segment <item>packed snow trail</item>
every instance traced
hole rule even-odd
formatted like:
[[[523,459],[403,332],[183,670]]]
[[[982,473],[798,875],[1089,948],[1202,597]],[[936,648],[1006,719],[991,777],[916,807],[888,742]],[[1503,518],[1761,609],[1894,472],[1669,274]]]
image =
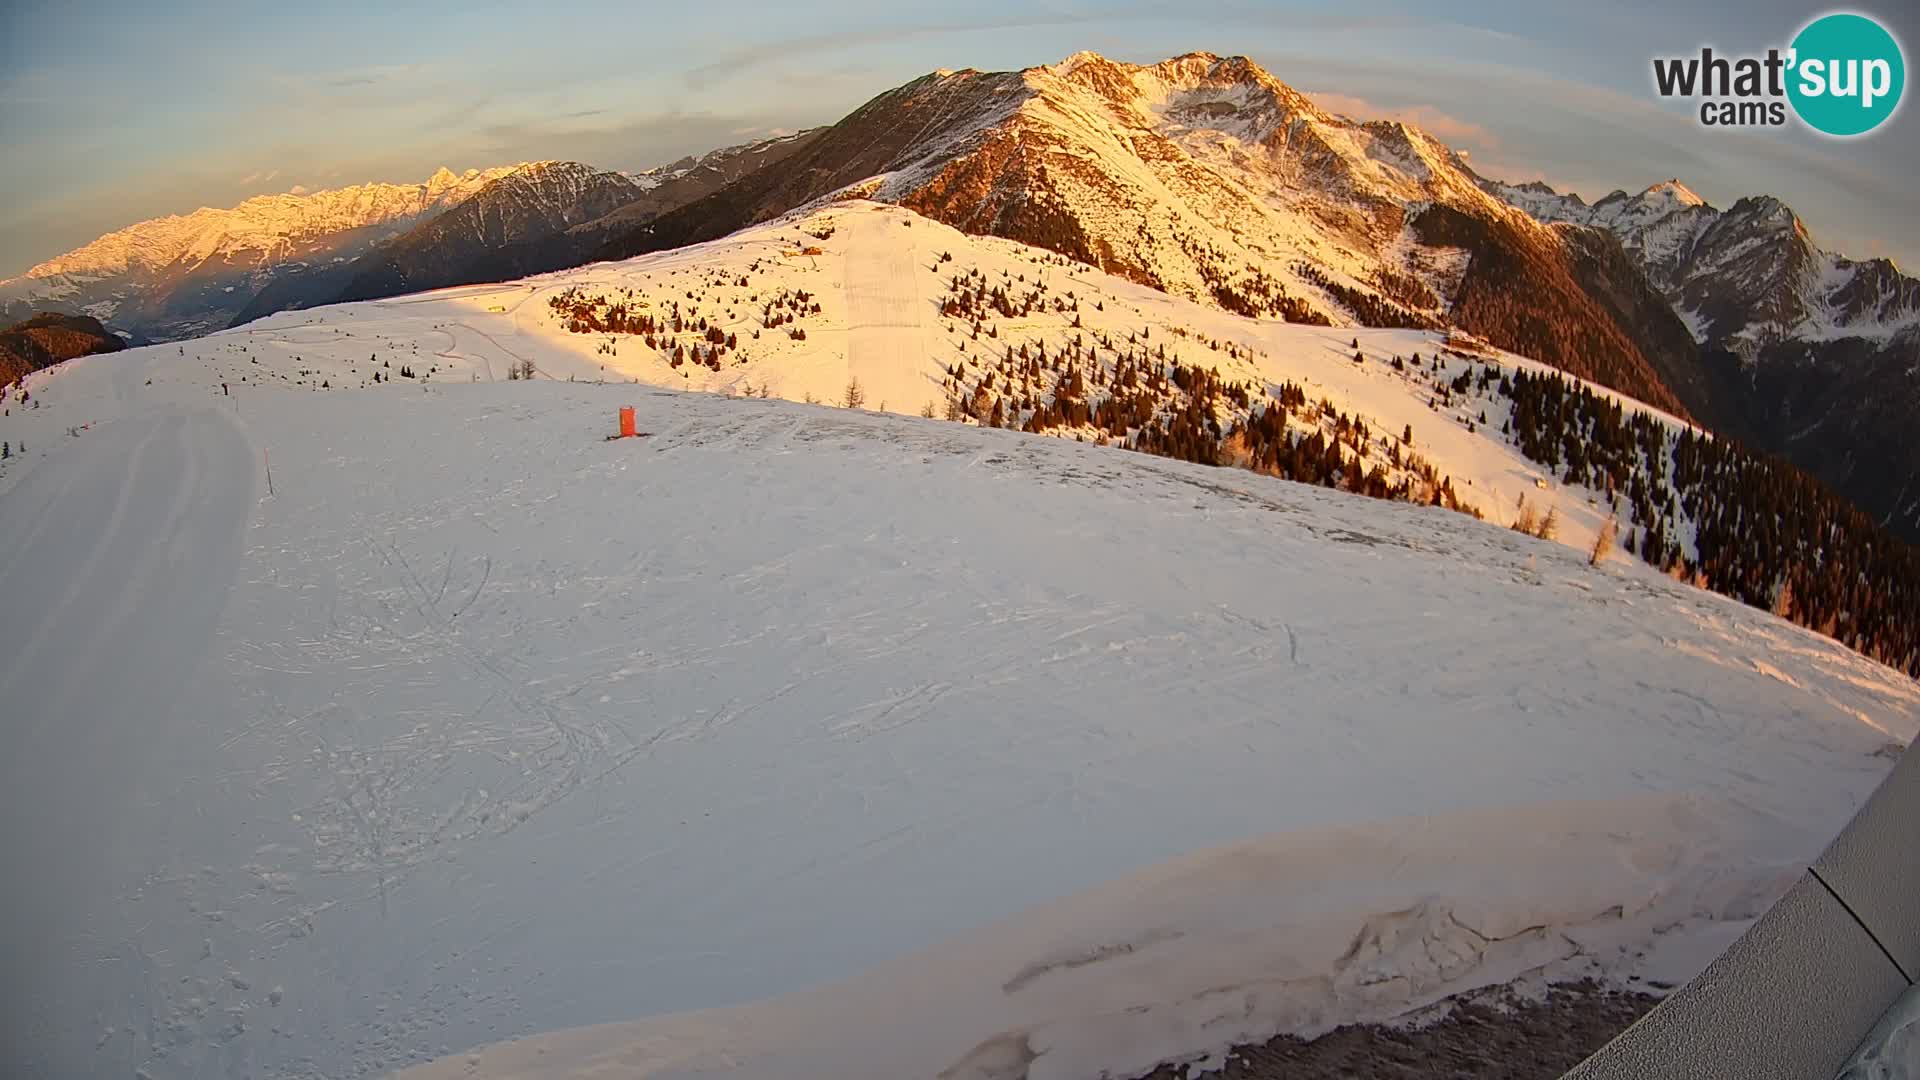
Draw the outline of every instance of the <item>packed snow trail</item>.
[[[65,1007],[76,976],[74,942],[98,932],[100,905],[111,906],[122,883],[127,822],[139,820],[149,799],[168,795],[148,788],[155,749],[203,719],[177,709],[187,684],[207,677],[202,665],[236,571],[255,479],[248,441],[225,415],[200,409],[144,413],[94,427],[24,480],[0,505],[0,596],[6,597],[6,617],[0,620],[0,701],[8,718],[0,764],[0,818],[8,822],[0,858],[11,879],[1,903],[9,1024],[26,1024],[28,1040],[44,1037],[50,1011]]]
[[[801,1042],[743,1042],[699,1016],[661,1019],[675,1047],[782,1076],[857,1074],[873,1021],[849,999],[934,1003],[898,1027],[883,1060],[948,1064],[1048,1046],[1047,1068],[1124,1064],[1258,1035],[1260,1025],[1385,1012],[1544,957],[1629,977],[1678,942],[1725,942],[1887,773],[1886,745],[1920,728],[1915,684],[1816,635],[1622,561],[1592,569],[1582,554],[1463,517],[1088,445],[905,417],[613,385],[468,381],[469,371],[333,393],[372,352],[420,367],[442,345],[351,321],[368,306],[311,313],[343,323],[207,338],[200,363],[167,348],[88,358],[34,379],[30,460],[0,493],[3,569],[10,649],[30,650],[4,714],[28,755],[8,766],[6,855],[35,890],[11,900],[24,1005],[6,1010],[0,1074],[357,1078],[539,1031],[775,1000],[775,1017],[807,1017]],[[277,495],[241,510],[197,513],[186,490],[252,497],[252,450],[166,457],[218,431],[219,380],[247,378],[234,397],[250,437],[270,444]],[[1228,1000],[1197,989],[1293,982],[1230,1025],[1198,1023]],[[1292,877],[1296,860],[1207,856],[1249,843],[1317,853],[1318,870]],[[1518,962],[1452,927],[1456,915],[1488,940],[1541,924]],[[789,1010],[780,996],[829,985],[866,989]],[[1553,891],[1574,851],[1594,852],[1576,893]],[[652,438],[605,442],[624,404]],[[1191,882],[1142,907],[1139,881]],[[1364,932],[1378,954],[1356,967],[1344,949]],[[1343,972],[1363,998],[1310,990]],[[76,440],[46,429],[104,416]]]
[[[929,361],[934,352],[925,338],[920,318],[925,303],[917,284],[919,252],[912,238],[928,229],[914,227],[909,213],[846,214],[834,227],[848,230],[844,262],[847,315],[846,353],[849,379],[860,382],[867,408],[912,413],[924,403],[940,399],[937,369]]]

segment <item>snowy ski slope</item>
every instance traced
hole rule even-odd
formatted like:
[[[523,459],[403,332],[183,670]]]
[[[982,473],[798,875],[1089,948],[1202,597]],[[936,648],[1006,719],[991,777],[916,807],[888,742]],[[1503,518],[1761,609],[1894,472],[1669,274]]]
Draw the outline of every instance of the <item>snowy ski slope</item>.
[[[896,210],[850,205],[822,240],[787,222],[697,249],[513,284],[284,315],[196,342],[86,358],[31,378],[29,406],[10,398],[0,437],[29,447],[0,473],[0,702],[11,743],[0,777],[6,892],[6,1072],[150,1076],[373,1076],[449,1054],[422,1075],[1121,1076],[1253,1038],[1395,1015],[1471,985],[1584,974],[1664,986],[1686,979],[1776,896],[1872,789],[1920,724],[1915,684],[1819,636],[1620,559],[1604,565],[1489,522],[1053,438],[820,405],[675,392],[678,386],[836,399],[852,374],[890,411],[918,412],[959,347],[939,316],[936,252],[1029,275],[1042,268],[1016,246],[967,240]],[[1429,410],[1419,386],[1349,356],[1353,333],[1253,324],[1102,280],[1094,319],[1239,336],[1271,376],[1310,380],[1391,430],[1410,422],[1437,462],[1496,501],[1538,487],[1509,449]],[[570,286],[641,283],[655,306],[758,261],[750,292],[805,288],[822,299],[802,341],[768,330],[743,364],[689,371],[633,343],[566,332],[547,301]],[[1432,349],[1421,335],[1360,331],[1371,355]],[[605,442],[620,405],[635,405],[646,439]],[[1097,274],[1054,266],[1086,299]],[[551,378],[504,382],[515,359]],[[1585,495],[1551,492],[1578,522]]]
[[[832,203],[710,243],[618,263],[599,264],[513,283],[456,288],[390,300],[281,313],[248,326],[167,348],[195,362],[177,366],[205,386],[204,370],[236,386],[267,383],[311,390],[368,386],[377,369],[390,381],[404,363],[433,383],[505,380],[514,363],[532,361],[541,380],[636,380],[646,385],[839,403],[851,378],[861,382],[867,409],[907,414],[944,409],[946,369],[1026,342],[1050,346],[1107,335],[1117,345],[1136,332],[1174,359],[1263,386],[1289,381],[1370,425],[1382,447],[1411,426],[1419,454],[1454,479],[1456,490],[1491,521],[1507,523],[1523,494],[1538,511],[1559,510],[1562,542],[1585,551],[1605,516],[1594,490],[1561,484],[1497,436],[1509,405],[1467,396],[1436,409],[1430,373],[1390,371],[1390,358],[1443,354],[1445,335],[1426,331],[1325,328],[1246,319],[1158,292],[1020,244],[962,233],[898,207],[852,200]],[[692,362],[673,366],[668,348],[649,349],[638,335],[570,333],[551,302],[569,292],[639,304],[663,319],[675,303],[690,317],[675,342],[697,344],[692,311],[737,336],[717,371]],[[976,270],[995,282],[1045,282],[1052,300],[1074,295],[1079,309],[998,320],[994,338],[971,339],[965,323],[939,313],[955,273]],[[803,293],[822,309],[780,329],[763,329],[759,309],[772,298]],[[16,414],[15,429],[43,442],[73,420],[100,419],[97,407],[71,415]],[[1449,374],[1490,361],[1502,368],[1542,368],[1525,358],[1488,349],[1442,356]],[[163,372],[156,383],[189,376]],[[0,464],[0,491],[11,481]]]

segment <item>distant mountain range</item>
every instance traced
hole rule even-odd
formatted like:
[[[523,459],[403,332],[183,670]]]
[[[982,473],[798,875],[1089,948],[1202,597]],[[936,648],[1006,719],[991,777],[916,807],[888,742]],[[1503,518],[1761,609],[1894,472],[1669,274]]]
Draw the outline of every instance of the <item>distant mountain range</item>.
[[[1754,196],[1719,211],[1675,181],[1589,203],[1541,184],[1508,185],[1479,176],[1463,158],[1415,125],[1356,120],[1325,109],[1245,58],[1196,53],[1145,66],[1080,53],[1060,63],[1013,72],[938,71],[879,95],[831,127],[722,150],[631,175],[560,161],[454,176],[443,171],[423,186],[374,185],[305,197],[278,196],[133,226],[0,285],[0,304],[90,312],[144,340],[191,334],[289,308],[515,277],[702,242],[821,201],[856,195],[901,205],[961,229],[1043,247],[1155,288],[1249,316],[1338,325],[1460,328],[1796,461],[1909,537],[1920,537],[1920,445],[1904,434],[1920,394],[1920,284],[1886,260],[1855,261],[1817,248],[1805,224],[1779,200]]]
[[[519,166],[494,179],[458,204],[370,248],[351,261],[337,261],[283,274],[257,292],[231,319],[237,326],[277,311],[351,300],[372,299],[469,283],[504,280],[580,265],[590,259],[610,234],[629,229],[727,185],[744,174],[778,162],[807,141],[806,132],[725,148],[634,174],[617,173],[574,162],[541,162]]]
[[[496,178],[444,212],[426,218],[350,260],[310,266],[299,272],[284,274],[260,290],[231,320],[237,325],[276,311],[347,300],[385,297],[487,279],[471,269],[536,236],[544,236],[627,204],[640,193],[640,185],[623,175],[572,162],[541,162],[521,165]],[[510,268],[502,267],[501,277],[522,276]]]
[[[142,222],[108,234],[76,250],[33,267],[23,275],[0,282],[0,317],[17,320],[42,309],[94,316],[141,341],[160,341],[199,335],[225,327],[258,291],[284,275],[354,258],[427,217],[456,205],[512,169],[503,168],[457,174],[442,169],[422,184],[368,184],[303,195],[283,194],[252,198],[231,209],[206,209]]]
[[[1538,183],[1515,186],[1486,182],[1486,187],[1543,221],[1611,233],[1688,327],[1697,347],[1695,377],[1674,387],[1703,423],[1800,464],[1911,540],[1920,537],[1920,442],[1910,435],[1920,408],[1920,282],[1885,259],[1855,260],[1818,248],[1806,223],[1781,201],[1765,196],[1743,198],[1722,212],[1674,179],[1632,196],[1619,190],[1591,204]]]
[[[803,132],[727,148],[638,173],[624,174],[573,162],[538,162],[455,174],[443,168],[422,184],[375,183],[313,193],[260,196],[229,209],[208,209],[136,223],[0,282],[0,319],[17,320],[47,310],[96,316],[138,343],[194,337],[284,309],[393,295],[470,282],[505,279],[580,264],[604,243],[606,236],[709,193],[748,172],[780,160],[807,140]]]

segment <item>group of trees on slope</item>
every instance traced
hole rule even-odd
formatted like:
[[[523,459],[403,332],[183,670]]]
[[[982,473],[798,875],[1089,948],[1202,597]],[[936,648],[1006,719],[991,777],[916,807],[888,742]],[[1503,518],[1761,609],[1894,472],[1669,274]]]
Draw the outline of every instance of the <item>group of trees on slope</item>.
[[[1902,671],[1920,678],[1920,552],[1812,477],[1783,461],[1690,428],[1677,431],[1642,411],[1626,412],[1620,404],[1558,374],[1518,372],[1502,380],[1501,389],[1513,399],[1511,436],[1520,452],[1566,479],[1602,489],[1627,515],[1624,545],[1641,558],[1681,579],[1776,613]]]

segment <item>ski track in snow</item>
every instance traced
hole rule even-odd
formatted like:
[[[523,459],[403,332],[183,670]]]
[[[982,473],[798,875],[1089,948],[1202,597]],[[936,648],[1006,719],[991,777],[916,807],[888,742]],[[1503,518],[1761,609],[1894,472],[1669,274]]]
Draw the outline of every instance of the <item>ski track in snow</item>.
[[[111,968],[121,985],[152,985],[147,959],[106,928],[119,923],[126,868],[145,864],[147,854],[125,826],[179,796],[156,776],[154,752],[176,738],[191,739],[207,719],[186,706],[194,684],[209,678],[204,662],[239,559],[243,529],[254,486],[253,454],[228,417],[201,409],[135,416],[105,426],[9,494],[0,526],[0,593],[8,597],[9,618],[0,621],[0,700],[5,703],[10,747],[0,774],[9,837],[5,861],[18,872],[4,900],[8,997],[4,1006],[18,1051],[49,1037],[46,1011],[76,1004],[62,995],[86,969]],[[139,993],[125,1022],[156,1042],[168,1037]],[[67,1061],[62,1074],[99,1068]],[[62,941],[56,928],[80,936]]]
[[[848,228],[845,286],[848,316],[846,351],[849,378],[860,381],[869,408],[885,403],[900,413],[918,408],[921,402],[940,402],[941,388],[934,370],[923,370],[932,351],[927,347],[920,319],[922,303],[916,283],[920,256],[905,214],[850,215],[840,227]],[[889,242],[888,230],[906,234],[903,243]]]
[[[1582,964],[1612,977],[1686,978],[1706,960],[1677,942],[1726,942],[1846,820],[1920,722],[1914,683],[1810,633],[1623,560],[1590,569],[1581,553],[1454,515],[1055,439],[870,413],[591,383],[473,384],[523,354],[555,374],[593,371],[518,322],[543,309],[551,280],[323,311],[198,342],[196,361],[168,346],[84,359],[33,379],[46,408],[16,411],[33,456],[0,479],[0,697],[16,750],[3,765],[8,926],[5,1072],[144,1076],[370,1076],[490,1042],[558,1028],[675,1015],[476,1054],[481,1075],[581,1071],[596,1060],[640,1076],[732,1062],[739,1075],[848,1075],[881,1060],[924,1075],[1087,1075],[1272,1033],[1397,1012],[1466,984]],[[899,270],[846,275],[843,358],[800,353],[821,387],[859,375],[875,405],[939,376],[910,351],[925,332]],[[371,353],[447,365],[432,384],[317,393],[218,381],[318,365],[337,382]],[[840,226],[924,274],[901,212]],[[631,404],[650,438],[606,443],[616,407]],[[486,319],[468,301],[515,309]]]

